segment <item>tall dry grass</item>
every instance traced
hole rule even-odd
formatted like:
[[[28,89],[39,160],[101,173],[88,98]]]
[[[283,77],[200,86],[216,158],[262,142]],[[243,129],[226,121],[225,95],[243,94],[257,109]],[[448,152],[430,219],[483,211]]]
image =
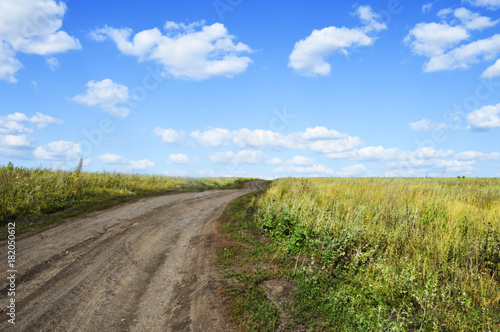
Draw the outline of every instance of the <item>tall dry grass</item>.
[[[393,327],[398,326],[403,329],[444,330],[450,331],[500,329],[500,179],[372,178],[330,178],[296,179],[289,178],[274,181],[270,188],[256,203],[259,209],[257,216],[264,230],[282,242],[286,251],[311,255],[313,260],[321,263],[323,275],[344,280],[339,286],[350,299],[347,303],[372,307],[386,314],[380,320]],[[342,311],[337,314],[344,320],[354,317]],[[363,296],[356,300],[360,292],[373,301],[364,302]],[[341,296],[332,290],[331,298]],[[366,311],[367,318],[369,310],[359,309],[358,314]]]

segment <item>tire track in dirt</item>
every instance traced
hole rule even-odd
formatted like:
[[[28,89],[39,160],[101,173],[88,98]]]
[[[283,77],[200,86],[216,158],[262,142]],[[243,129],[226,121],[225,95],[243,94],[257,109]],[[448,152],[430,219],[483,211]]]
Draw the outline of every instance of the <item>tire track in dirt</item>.
[[[214,266],[215,255],[211,240],[216,229],[216,222],[228,202],[242,195],[262,188],[262,180],[246,183],[244,190],[217,190],[198,193],[187,193],[144,199],[136,202],[68,221],[39,233],[22,237],[17,242],[18,278],[16,288],[16,326],[9,325],[5,311],[0,322],[0,331],[170,331],[176,330],[191,331],[224,331],[228,330],[210,285],[216,274]],[[7,303],[6,280],[1,280],[0,287],[4,289],[0,297],[0,308],[6,309]],[[3,240],[0,250],[5,258],[7,245]]]

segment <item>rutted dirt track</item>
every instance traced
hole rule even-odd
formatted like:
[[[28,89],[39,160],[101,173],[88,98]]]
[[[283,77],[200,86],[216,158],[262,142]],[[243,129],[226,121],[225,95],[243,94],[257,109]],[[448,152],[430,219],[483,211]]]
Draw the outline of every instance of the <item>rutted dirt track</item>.
[[[228,330],[210,284],[215,275],[215,252],[211,242],[216,229],[216,221],[221,214],[228,202],[242,195],[262,188],[262,180],[245,183],[245,189],[208,191],[197,193],[186,193],[150,198],[71,220],[39,233],[19,239],[17,244],[16,326],[9,325],[5,311],[1,312],[0,331],[224,331]],[[4,276],[1,280],[0,308],[5,310],[7,305],[7,280]],[[2,259],[6,262],[7,243],[2,240],[0,249]]]

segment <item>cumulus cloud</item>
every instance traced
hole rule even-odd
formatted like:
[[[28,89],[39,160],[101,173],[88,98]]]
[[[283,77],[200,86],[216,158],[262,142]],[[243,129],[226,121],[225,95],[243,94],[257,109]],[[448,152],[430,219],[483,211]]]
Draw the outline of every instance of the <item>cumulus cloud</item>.
[[[500,127],[500,103],[495,105],[490,105],[484,106],[468,114],[467,121],[472,128],[475,129],[485,130]]]
[[[196,131],[190,133],[190,136],[196,139],[197,142],[203,146],[210,147],[217,147],[221,145],[228,140],[231,139],[232,135],[230,131],[226,129],[216,128],[216,129],[205,131],[204,132]]]
[[[57,58],[51,57],[50,57],[46,59],[46,62],[49,67],[52,71],[55,71],[58,66],[59,66],[59,62]]]
[[[465,8],[461,7],[454,10],[450,8],[446,8],[439,11],[438,16],[443,20],[438,23],[434,22],[428,23],[421,22],[416,24],[409,32],[403,41],[410,46],[414,54],[426,56],[428,60],[424,65],[424,72],[432,72],[445,70],[466,69],[471,65],[486,60],[492,60],[500,51],[500,35],[498,34],[482,39],[474,40],[466,44],[459,45],[472,37],[472,32],[479,31],[492,27],[498,24],[500,20],[493,20],[489,17],[475,13]]]
[[[373,146],[356,149],[351,151],[334,153],[326,154],[326,157],[333,159],[356,159],[368,161],[381,161],[392,160],[400,158],[402,151],[397,148],[385,148],[381,146]]]
[[[474,13],[467,9],[462,7],[455,10],[454,13],[455,17],[460,20],[464,27],[469,30],[482,30],[486,28],[492,27],[498,24],[499,20],[492,21],[491,18],[483,16],[477,13]]]
[[[366,173],[367,169],[364,165],[359,164],[351,166],[345,167],[344,167],[339,171],[336,173],[340,176],[344,176],[346,177],[355,176],[361,175],[365,173]]]
[[[0,117],[0,155],[24,159],[28,159],[32,158],[32,153],[35,148],[35,140],[32,138],[34,131],[29,125],[36,125],[40,129],[45,129],[50,124],[62,124],[64,121],[37,112],[36,114],[30,117],[26,116],[25,114],[16,112],[15,113]]]
[[[293,158],[285,162],[286,165],[290,165],[303,166],[311,165],[315,163],[315,159],[307,157],[301,156],[294,156]]]
[[[232,139],[234,144],[241,148],[247,148],[268,147],[276,149],[287,148],[293,149],[303,147],[302,143],[298,142],[296,138],[297,135],[284,135],[280,133],[269,130],[256,129],[252,130],[244,128],[232,132]]]
[[[326,127],[318,126],[317,127],[311,128],[307,128],[304,133],[300,134],[302,138],[307,140],[322,139],[334,139],[343,138],[347,137],[347,134],[343,134],[333,129],[327,129]]]
[[[125,86],[114,82],[110,79],[106,79],[97,82],[92,80],[87,83],[87,90],[85,94],[77,95],[71,99],[75,102],[85,104],[92,107],[97,107],[105,112],[122,118],[128,116],[130,109],[124,106],[130,98],[128,88]]]
[[[456,45],[460,42],[470,37],[469,34],[465,28],[461,26],[451,26],[446,23],[418,23],[410,30],[408,35],[404,39],[405,43],[409,44],[414,54],[430,57],[436,56],[441,54],[445,51]]]
[[[475,160],[469,161],[463,161],[454,159],[450,160],[444,159],[417,159],[413,160],[405,160],[394,162],[389,163],[388,166],[392,168],[399,168],[401,172],[411,170],[426,170],[437,172],[441,171],[442,173],[451,172],[470,172],[474,170]]]
[[[345,151],[347,150],[351,150],[361,145],[363,143],[359,137],[347,137],[342,139],[334,140],[321,140],[312,142],[310,146],[313,151],[322,153],[326,154]]]
[[[155,165],[155,163],[147,159],[143,159],[145,160],[131,161],[130,162],[130,167],[134,170],[144,170],[153,168]]]
[[[186,154],[180,153],[176,154],[171,154],[168,159],[167,163],[178,164],[187,164],[190,162],[189,158]]]
[[[488,79],[491,79],[500,76],[500,59],[498,59],[493,65],[489,67],[482,73],[481,77]]]
[[[40,146],[35,149],[34,154],[35,157],[40,159],[57,161],[61,162],[69,160],[76,160],[80,159],[81,153],[80,144],[68,141],[64,141],[59,141],[53,142],[46,145]]]
[[[132,161],[120,155],[107,153],[102,155],[98,157],[101,163],[111,165],[118,166],[119,168],[137,170],[143,170],[153,168],[155,165],[155,163],[147,159],[142,160]]]
[[[258,164],[271,163],[275,162],[274,160],[261,151],[243,150],[236,153],[231,151],[225,152],[220,152],[214,153],[209,157],[211,162],[219,164]]]
[[[178,131],[170,128],[166,129],[163,129],[159,127],[157,127],[153,130],[154,134],[161,137],[163,143],[172,144],[181,144],[183,141],[185,137],[185,132],[181,131]]]
[[[303,132],[299,132],[286,135],[281,133],[269,130],[257,129],[252,130],[245,128],[232,131],[220,128],[204,131],[195,131],[190,134],[200,145],[208,147],[217,147],[231,142],[241,149],[260,148],[266,147],[277,150],[282,149],[310,149],[316,152],[325,153],[337,151],[342,151],[351,149],[362,144],[360,138],[351,136],[323,127],[317,127],[313,128],[308,128]]]
[[[433,3],[426,3],[428,4],[423,4],[422,7],[422,12],[425,13],[431,10],[433,6]]]
[[[123,165],[127,163],[127,159],[120,155],[107,153],[100,156],[97,158],[104,164]]]
[[[64,31],[60,30],[62,27],[62,21],[67,9],[66,5],[63,1],[47,0],[3,0],[0,4],[0,79],[12,82],[16,82],[15,74],[22,66],[15,56],[19,52],[28,54],[49,55],[66,52],[70,50],[76,50],[81,49],[81,45],[78,39],[69,35]]]
[[[157,28],[142,31],[132,36],[132,29],[118,29],[107,27],[93,31],[91,35],[94,40],[101,41],[108,39],[114,41],[120,51],[125,54],[137,57],[139,61],[151,60],[159,63],[163,66],[165,73],[175,78],[201,80],[216,76],[232,77],[237,74],[244,72],[252,61],[249,57],[240,54],[253,52],[249,46],[240,42],[235,42],[235,36],[229,34],[224,25],[220,23],[216,23],[206,26],[204,22],[195,22],[189,25],[173,22],[167,22],[164,27],[164,32]]]
[[[500,159],[500,152],[495,152],[487,153],[476,151],[467,151],[459,153],[455,156],[457,160],[466,161],[475,160],[479,161],[498,160]]]
[[[375,37],[367,35],[372,32],[377,32],[386,29],[386,25],[379,22],[380,16],[373,12],[370,6],[361,6],[357,8],[356,14],[365,26],[355,28],[337,27],[333,26],[327,27],[320,30],[313,30],[310,36],[297,42],[296,43],[292,52],[289,57],[289,61],[288,66],[302,75],[309,76],[315,76],[320,75],[325,76],[331,74],[331,66],[325,59],[335,53],[347,54],[349,49],[352,48],[372,45],[375,41]]]
[[[478,63],[483,60],[487,60],[493,58],[500,53],[500,34],[497,34],[491,37],[475,41],[465,45],[456,48],[446,53],[432,57],[424,66],[424,72],[430,72],[446,70],[463,69],[467,69],[472,64]]]
[[[295,173],[310,174],[333,174],[334,172],[332,169],[326,166],[319,164],[314,164],[310,166],[308,166],[286,165],[275,168],[272,171],[275,173],[280,173],[291,174]]]
[[[426,119],[421,120],[413,123],[409,123],[409,127],[414,130],[417,131],[425,131],[427,132],[435,130],[441,130],[453,128],[453,126],[450,122],[449,124],[445,123],[435,123],[431,121]]]
[[[466,1],[476,6],[484,7],[495,10],[496,9],[500,8],[500,0],[468,0]]]

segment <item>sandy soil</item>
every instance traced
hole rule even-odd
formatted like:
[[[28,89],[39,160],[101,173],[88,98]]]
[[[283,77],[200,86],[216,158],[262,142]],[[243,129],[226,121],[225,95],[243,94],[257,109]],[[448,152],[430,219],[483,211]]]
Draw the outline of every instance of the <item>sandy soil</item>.
[[[216,222],[227,203],[242,195],[262,188],[262,181],[254,181],[246,184],[244,189],[207,191],[198,193],[186,193],[150,198],[72,219],[44,231],[19,238],[16,242],[17,277],[16,284],[16,326],[9,324],[6,309],[9,300],[7,296],[8,284],[6,269],[2,269],[5,276],[0,279],[1,331],[226,331],[230,329],[220,311],[220,304],[212,289],[217,272],[215,266],[215,253],[212,242],[216,229]],[[7,242],[2,240],[0,247],[3,267],[7,262]]]

